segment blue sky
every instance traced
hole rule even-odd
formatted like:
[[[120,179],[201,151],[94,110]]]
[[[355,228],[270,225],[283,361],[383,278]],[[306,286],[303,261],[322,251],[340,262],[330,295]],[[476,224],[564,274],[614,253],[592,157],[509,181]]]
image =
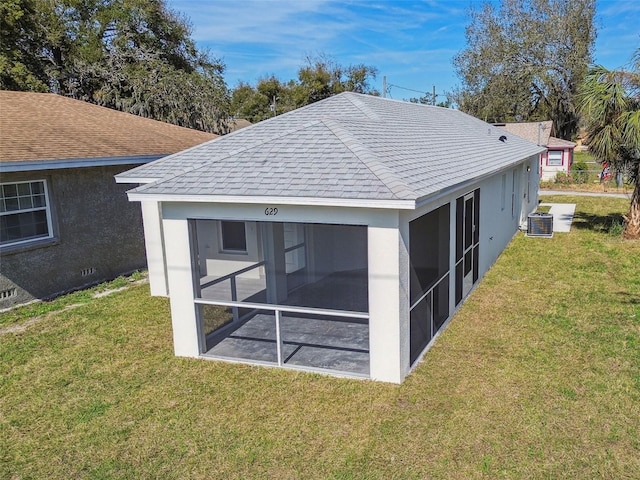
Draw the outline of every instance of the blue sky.
[[[253,84],[260,78],[273,74],[284,81],[297,77],[297,71],[305,62],[305,57],[325,53],[343,65],[363,63],[378,68],[379,73],[373,85],[381,92],[383,74],[391,86],[389,96],[400,99],[420,95],[409,90],[428,91],[435,85],[438,93],[449,91],[459,83],[452,65],[453,56],[465,47],[464,29],[468,21],[468,7],[482,4],[477,0],[355,0],[349,1],[317,0],[168,0],[169,7],[186,15],[192,23],[194,38],[199,47],[207,48],[213,56],[222,59],[226,65],[225,80],[232,89],[240,80]],[[640,45],[640,0],[597,0],[596,24],[598,34],[595,47],[595,62],[610,68],[617,68],[628,63],[632,54]]]

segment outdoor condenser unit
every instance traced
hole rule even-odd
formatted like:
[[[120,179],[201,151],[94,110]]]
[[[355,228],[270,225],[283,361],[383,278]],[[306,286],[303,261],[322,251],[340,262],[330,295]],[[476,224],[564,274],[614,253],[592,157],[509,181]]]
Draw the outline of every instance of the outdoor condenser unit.
[[[549,213],[533,213],[528,215],[527,230],[527,236],[552,237],[553,235],[553,215]]]

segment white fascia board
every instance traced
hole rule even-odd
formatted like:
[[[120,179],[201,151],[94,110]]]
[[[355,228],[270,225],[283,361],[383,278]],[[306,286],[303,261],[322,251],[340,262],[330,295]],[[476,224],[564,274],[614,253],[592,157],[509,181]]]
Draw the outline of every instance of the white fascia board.
[[[161,179],[157,177],[143,177],[125,176],[127,175],[122,176],[119,174],[114,176],[116,183],[123,184],[150,184]]]
[[[76,168],[119,165],[144,164],[162,158],[167,155],[141,155],[137,156],[102,157],[88,158],[61,159],[45,160],[34,160],[26,161],[0,162],[0,173],[6,173],[32,171]]]
[[[314,197],[289,197],[261,196],[257,197],[249,196],[227,196],[205,195],[181,195],[159,194],[146,194],[132,190],[127,193],[129,201],[175,202],[186,203],[211,203],[234,204],[261,204],[315,206],[334,207],[371,208],[412,210],[416,208],[416,202],[412,200],[391,200],[357,199],[326,198]]]

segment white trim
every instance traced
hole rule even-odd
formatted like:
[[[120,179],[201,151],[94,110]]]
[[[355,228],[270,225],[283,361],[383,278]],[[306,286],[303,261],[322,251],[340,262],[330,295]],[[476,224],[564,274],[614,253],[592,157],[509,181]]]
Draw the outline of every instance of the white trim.
[[[5,249],[10,247],[48,240],[54,238],[53,225],[48,187],[46,179],[32,179],[34,180],[29,180],[14,182],[6,182],[0,183],[0,187],[4,185],[14,185],[27,183],[31,184],[32,183],[42,182],[44,188],[45,202],[45,207],[38,207],[12,211],[8,211],[0,212],[0,216],[6,216],[37,211],[45,210],[47,222],[48,236],[41,236],[0,244],[0,249]]]
[[[193,303],[198,304],[246,308],[261,310],[268,310],[279,311],[287,313],[299,313],[349,318],[369,319],[369,312],[348,311],[342,310],[324,309],[312,307],[302,307],[274,304],[256,303],[252,302],[234,301],[224,301],[212,300],[201,298],[195,298]]]
[[[114,176],[116,183],[125,184],[147,184],[152,183],[161,179],[162,178],[156,177],[143,177],[123,176],[120,174]],[[127,171],[122,174],[126,175]]]
[[[555,149],[553,150],[548,150],[547,155],[547,166],[553,166],[557,167],[565,165],[564,164],[564,151]],[[551,158],[551,157],[552,152],[554,156],[559,158]]]
[[[401,209],[412,210],[416,208],[416,202],[412,200],[389,200],[355,199],[326,198],[312,197],[285,197],[263,196],[238,196],[204,195],[158,194],[152,194],[140,193],[133,190],[126,193],[130,201],[143,201],[193,203],[247,204],[263,204],[286,205],[341,207],[394,209]]]
[[[141,155],[139,156],[111,157],[79,158],[67,159],[39,160],[0,162],[0,173],[7,173],[32,171],[90,167],[120,165],[141,164],[148,163],[164,157],[164,155]]]

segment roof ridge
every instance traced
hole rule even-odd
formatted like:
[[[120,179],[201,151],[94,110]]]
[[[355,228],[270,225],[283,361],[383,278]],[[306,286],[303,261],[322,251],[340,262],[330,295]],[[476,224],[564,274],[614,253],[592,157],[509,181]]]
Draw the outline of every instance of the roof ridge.
[[[325,125],[364,165],[370,172],[388,188],[391,193],[399,199],[413,198],[416,194],[410,186],[399,176],[382,162],[380,161],[379,156],[367,147],[350,132],[343,122],[333,119],[323,119],[322,121]]]
[[[381,121],[382,119],[379,115],[360,98],[360,96],[367,96],[364,94],[359,94],[355,92],[344,92],[335,96],[344,96],[349,101],[357,108],[364,113],[368,120]]]

